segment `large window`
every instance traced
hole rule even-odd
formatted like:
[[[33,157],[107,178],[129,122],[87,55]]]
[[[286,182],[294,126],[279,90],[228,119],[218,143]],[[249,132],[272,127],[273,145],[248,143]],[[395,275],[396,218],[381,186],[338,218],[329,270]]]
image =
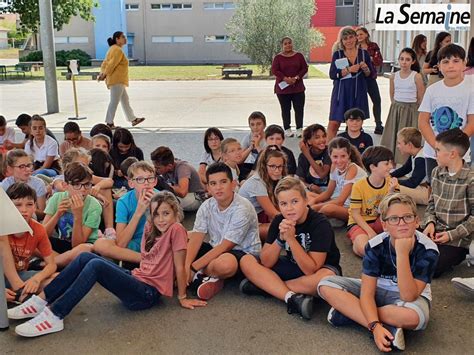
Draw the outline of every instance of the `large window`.
[[[229,42],[229,37],[226,35],[206,35],[205,38],[205,42],[212,43],[216,43]]]
[[[177,10],[192,10],[192,4],[190,3],[152,3],[151,5],[151,9],[154,10],[168,11]]]
[[[354,0],[336,0],[336,7],[349,6],[347,7],[354,6]]]
[[[152,36],[152,43],[192,43],[193,41],[193,36]]]
[[[135,4],[125,4],[125,9],[128,11],[138,11],[139,9],[139,4],[137,3]]]
[[[205,2],[204,5],[204,9],[207,10],[226,10],[235,9],[235,3],[233,2]]]
[[[62,37],[56,36],[54,40],[56,44],[85,44],[89,43],[89,38],[87,37],[74,36],[66,37]]]

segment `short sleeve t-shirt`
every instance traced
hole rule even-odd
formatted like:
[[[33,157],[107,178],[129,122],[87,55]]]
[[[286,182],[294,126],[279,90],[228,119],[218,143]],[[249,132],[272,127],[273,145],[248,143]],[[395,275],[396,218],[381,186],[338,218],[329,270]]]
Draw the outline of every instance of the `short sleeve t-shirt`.
[[[128,192],[118,199],[116,206],[116,223],[128,224],[132,218],[137,208],[138,202],[136,195],[136,190],[134,189]],[[146,221],[146,213],[141,216],[134,233],[130,241],[126,248],[139,252],[140,248],[145,225]],[[159,191],[155,189],[154,192],[156,193]]]
[[[141,256],[140,267],[133,270],[132,275],[139,280],[157,289],[160,294],[171,298],[173,294],[173,283],[175,276],[173,253],[182,250],[186,250],[187,246],[187,231],[181,224],[175,223],[169,227],[165,233],[156,239],[155,243],[148,252],[145,250],[146,238],[143,238],[141,242]]]
[[[11,250],[14,258],[15,266],[17,271],[24,271],[28,269],[30,260],[36,249],[38,249],[42,258],[52,255],[52,247],[47,234],[45,227],[36,221],[32,219],[28,223],[34,233],[26,232],[19,237],[12,235],[8,235]]]
[[[374,222],[379,217],[378,208],[381,201],[389,192],[390,177],[386,178],[383,185],[379,187],[374,187],[370,182],[368,177],[359,180],[353,184],[350,200],[348,227],[355,223],[352,214],[351,209],[360,208],[362,218],[368,223]]]
[[[10,140],[8,141],[14,142],[15,138],[15,133],[13,128],[11,127],[6,127],[5,130],[5,134],[1,135],[0,136],[0,145],[3,145],[5,141],[6,140]]]
[[[435,136],[450,129],[457,128],[464,129],[467,123],[467,116],[474,113],[474,85],[472,80],[465,78],[461,83],[453,87],[446,86],[443,80],[429,86],[426,90],[421,104],[419,108],[419,112],[425,112],[430,113],[430,124]],[[436,159],[434,148],[425,142],[423,152],[425,157]],[[468,151],[464,157],[465,161],[470,162],[470,152]]]
[[[37,144],[36,139],[33,139],[33,148],[31,145],[30,141],[27,141],[25,145],[25,152],[30,155],[34,156],[34,161],[43,162],[49,157],[54,157],[54,161],[59,158],[58,149],[59,149],[58,144],[54,139],[47,135],[46,135],[43,143],[40,148]]]
[[[298,165],[296,175],[304,180],[307,184],[313,184],[319,186],[327,186],[329,181],[329,174],[325,177],[319,177],[318,175],[310,165],[310,162],[306,158],[303,153],[300,153],[298,160]],[[322,165],[331,165],[331,161],[326,147],[326,149],[320,153],[317,153],[310,149],[310,153],[316,163]]]
[[[74,148],[83,148],[89,151],[92,147],[92,142],[89,138],[82,136],[81,135],[81,140],[78,144],[74,145],[69,141],[64,141],[64,142],[60,144],[59,149],[60,155],[63,156],[69,149]]]
[[[390,243],[390,236],[386,231],[370,239],[365,249],[365,255],[362,262],[363,274],[373,277],[377,277],[377,287],[391,291],[399,292],[397,275],[395,247]],[[437,246],[432,240],[420,232],[416,231],[414,245],[409,257],[410,267],[413,277],[416,279],[426,283],[426,285],[421,295],[431,301],[431,291],[430,284],[438,261],[439,253]]]
[[[296,174],[297,166],[296,160],[294,155],[292,151],[286,147],[285,146],[281,146],[281,150],[286,154],[287,158],[287,174],[290,175],[294,175]],[[261,152],[258,155],[256,160],[253,166],[252,170],[257,170],[257,162]]]
[[[216,160],[215,161],[211,153],[205,152],[203,152],[202,156],[201,154],[200,163],[198,164],[203,164],[208,166],[219,161],[220,161],[220,159]]]
[[[244,162],[244,163],[249,164],[253,164],[257,161],[258,155],[259,153],[257,149],[253,149],[248,156]],[[243,138],[241,142],[242,149],[247,149],[251,144],[252,132],[251,132]],[[259,144],[259,148],[264,149],[266,145],[265,139],[261,139]]]
[[[335,241],[334,232],[329,222],[325,216],[309,208],[306,220],[302,223],[296,225],[296,239],[306,253],[313,252],[323,252],[327,253],[325,264],[333,266],[339,269],[340,253]],[[292,263],[298,264],[293,257],[291,249],[286,241],[280,240],[279,226],[284,218],[282,215],[277,215],[272,222],[269,229],[268,236],[265,243],[272,244],[276,240],[279,245],[286,250],[287,257]]]
[[[244,184],[240,187],[239,191],[239,195],[245,198],[250,201],[255,210],[257,214],[263,211],[263,210],[258,201],[256,197],[263,197],[268,196],[267,188],[262,180],[258,174],[254,174],[244,182]]]
[[[27,182],[28,185],[35,190],[37,197],[43,197],[45,196],[47,192],[45,183],[41,179],[34,176],[31,176]],[[11,176],[6,178],[1,182],[1,186],[5,191],[12,185],[16,182],[13,176]]]
[[[347,131],[339,134],[338,135],[339,137],[343,137],[349,140],[350,143],[357,148],[361,155],[365,150],[365,149],[371,146],[373,146],[373,141],[372,137],[368,134],[362,131],[360,135],[358,137],[354,138],[350,137],[350,136]]]
[[[91,228],[92,232],[86,242],[89,243],[94,243],[98,237],[98,229],[101,220],[102,208],[99,202],[93,196],[87,195],[84,202],[82,217],[82,222],[84,226]],[[74,217],[70,209],[59,218],[57,225],[60,239],[63,239],[71,242],[74,221]],[[69,192],[56,192],[48,201],[44,212],[48,215],[54,215],[57,211],[58,207],[62,200],[69,198]]]
[[[224,239],[236,244],[233,250],[240,250],[246,253],[254,255],[259,255],[261,248],[261,244],[258,231],[258,224],[256,212],[248,200],[234,193],[234,197],[232,203],[224,210],[220,210],[217,201],[213,198],[206,200],[199,208],[195,219],[193,231],[201,233],[208,234],[210,239],[209,243],[214,247],[222,243]]]
[[[180,160],[175,160],[175,169],[171,172],[164,174],[163,177],[168,185],[178,185],[180,179],[185,178],[189,179],[189,185],[188,192],[192,193],[204,191],[204,189],[201,183],[200,178],[198,173],[188,162]]]

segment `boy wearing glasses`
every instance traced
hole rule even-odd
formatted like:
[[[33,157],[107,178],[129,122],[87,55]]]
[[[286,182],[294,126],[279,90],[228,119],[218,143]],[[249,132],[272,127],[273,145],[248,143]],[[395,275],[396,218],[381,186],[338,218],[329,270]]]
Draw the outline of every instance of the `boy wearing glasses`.
[[[318,294],[332,306],[328,314],[329,323],[337,327],[357,323],[367,328],[373,335],[376,345],[380,351],[404,350],[405,346],[403,329],[424,330],[428,324],[431,299],[430,283],[434,273],[439,254],[436,244],[425,235],[416,230],[419,225],[416,205],[412,198],[407,195],[397,193],[385,197],[379,205],[384,232],[370,239],[365,249],[361,279],[334,276],[323,279],[318,286]]]
[[[98,239],[94,246],[94,251],[102,256],[135,264],[139,264],[141,259],[140,250],[141,242],[146,221],[146,213],[149,207],[150,201],[154,195],[159,191],[153,188],[156,185],[157,179],[154,167],[149,162],[143,161],[138,161],[129,167],[127,173],[128,184],[131,189],[118,200],[116,206],[116,233],[117,237],[115,240],[103,238]]]
[[[45,210],[45,216],[43,224],[51,241],[53,248],[56,254],[55,261],[59,268],[64,267],[83,251],[91,251],[93,244],[97,239],[98,235],[98,229],[101,220],[102,208],[97,199],[91,196],[92,180],[92,171],[82,163],[78,162],[69,163],[64,172],[64,177],[66,184],[65,192],[56,192],[48,201]],[[57,228],[58,238],[53,237]]]

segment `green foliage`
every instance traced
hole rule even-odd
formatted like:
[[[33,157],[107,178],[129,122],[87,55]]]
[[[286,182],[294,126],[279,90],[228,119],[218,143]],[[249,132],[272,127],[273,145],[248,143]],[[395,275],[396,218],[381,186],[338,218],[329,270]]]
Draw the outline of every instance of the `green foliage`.
[[[285,35],[293,38],[294,49],[301,52],[307,57],[311,48],[323,45],[325,40],[322,34],[310,26],[311,17],[316,13],[315,0],[237,0],[236,10],[227,27],[231,41],[235,50],[249,57],[253,63],[257,64],[262,68],[262,72],[269,69],[273,58],[281,49],[280,41]]]
[[[92,8],[98,6],[96,0],[52,0],[54,28],[57,30],[61,30],[64,25],[69,23],[71,17],[78,16],[88,21],[93,19]],[[37,33],[39,26],[39,0],[14,0],[10,6],[0,9],[0,13],[5,12],[16,13],[20,14],[21,20],[21,30],[24,32],[32,32]]]
[[[77,59],[82,67],[91,65],[91,57],[85,52],[79,49],[75,49],[70,51],[61,50],[56,52],[56,66],[67,66],[67,61],[71,59]],[[43,60],[43,56],[41,51],[37,51],[29,53],[28,55],[19,58],[20,62],[35,62]]]

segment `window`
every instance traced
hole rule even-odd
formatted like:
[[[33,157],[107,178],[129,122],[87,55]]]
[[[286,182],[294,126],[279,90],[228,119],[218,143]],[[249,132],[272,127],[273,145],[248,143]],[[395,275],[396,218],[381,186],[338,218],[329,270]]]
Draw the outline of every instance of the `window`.
[[[128,11],[138,11],[139,9],[139,4],[125,4],[125,9]]]
[[[212,42],[216,43],[221,42],[229,42],[229,37],[226,35],[208,35],[206,36],[205,37],[205,42]]]
[[[347,7],[354,6],[354,0],[336,0],[336,7],[340,7],[347,6]]]
[[[151,4],[151,9],[154,10],[160,10],[164,11],[168,10],[191,10],[192,8],[192,4],[190,3],[162,3],[160,4]]]
[[[235,9],[235,3],[233,2],[205,2],[204,5],[204,9],[207,10],[226,10]]]
[[[193,41],[193,37],[191,36],[152,36],[152,43],[192,43]]]
[[[58,44],[67,44],[68,42],[68,38],[66,37],[55,37],[54,40],[55,43]]]
[[[88,37],[68,37],[68,43],[73,44],[85,44],[89,42]]]

